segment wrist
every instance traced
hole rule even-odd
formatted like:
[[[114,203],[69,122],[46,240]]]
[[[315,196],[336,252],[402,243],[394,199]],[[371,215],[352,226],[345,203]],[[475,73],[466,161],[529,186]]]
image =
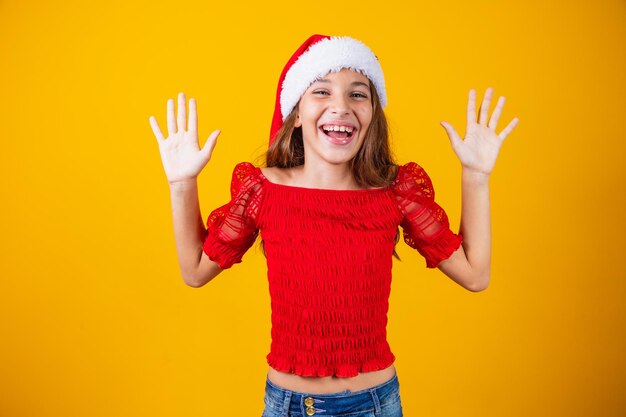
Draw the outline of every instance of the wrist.
[[[488,183],[491,174],[472,169],[463,167],[462,172],[462,179],[465,181],[469,181],[481,183]]]
[[[190,178],[179,180],[173,181],[169,181],[169,186],[171,190],[176,190],[192,188],[197,186],[197,178],[193,177],[195,178]]]

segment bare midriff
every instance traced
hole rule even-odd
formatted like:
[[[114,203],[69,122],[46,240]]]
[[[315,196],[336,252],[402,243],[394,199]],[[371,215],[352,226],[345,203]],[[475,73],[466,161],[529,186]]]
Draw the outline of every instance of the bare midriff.
[[[280,387],[293,391],[305,392],[312,394],[323,394],[338,393],[346,390],[353,392],[370,388],[381,384],[390,380],[397,373],[393,364],[384,369],[376,371],[361,373],[354,377],[342,378],[333,376],[319,377],[301,377],[303,376],[283,372],[270,367],[267,376],[272,383]]]

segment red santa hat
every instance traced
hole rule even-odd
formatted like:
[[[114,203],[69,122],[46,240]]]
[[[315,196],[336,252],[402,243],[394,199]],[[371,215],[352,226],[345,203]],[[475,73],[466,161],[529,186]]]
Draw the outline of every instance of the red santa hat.
[[[336,72],[344,68],[356,70],[367,76],[377,92],[382,108],[386,108],[387,100],[383,72],[376,55],[361,41],[345,36],[329,36],[316,34],[308,38],[295,52],[288,61],[281,74],[278,85],[269,142],[270,146],[275,139],[276,134],[301,97],[311,84],[331,72]]]

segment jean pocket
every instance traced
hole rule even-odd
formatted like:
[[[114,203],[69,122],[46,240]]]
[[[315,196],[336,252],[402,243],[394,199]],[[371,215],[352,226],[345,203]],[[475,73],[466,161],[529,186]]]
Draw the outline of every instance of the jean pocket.
[[[266,405],[266,406],[264,409],[261,417],[281,417],[281,411],[277,410]]]
[[[384,398],[380,403],[382,413],[380,417],[401,417],[403,416],[401,399],[399,393],[400,392],[394,392]]]
[[[264,409],[261,417],[281,417],[281,411],[275,409],[268,406],[267,405]]]
[[[282,409],[283,404],[279,402],[276,398],[266,393],[264,397],[264,402],[266,410],[270,410],[273,412],[280,412]]]

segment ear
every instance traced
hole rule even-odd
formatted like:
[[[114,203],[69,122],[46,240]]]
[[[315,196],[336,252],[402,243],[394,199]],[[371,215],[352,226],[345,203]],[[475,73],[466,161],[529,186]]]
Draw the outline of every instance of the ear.
[[[296,117],[296,120],[294,124],[294,128],[295,126],[296,128],[301,127],[302,123],[300,118],[298,114]]]

